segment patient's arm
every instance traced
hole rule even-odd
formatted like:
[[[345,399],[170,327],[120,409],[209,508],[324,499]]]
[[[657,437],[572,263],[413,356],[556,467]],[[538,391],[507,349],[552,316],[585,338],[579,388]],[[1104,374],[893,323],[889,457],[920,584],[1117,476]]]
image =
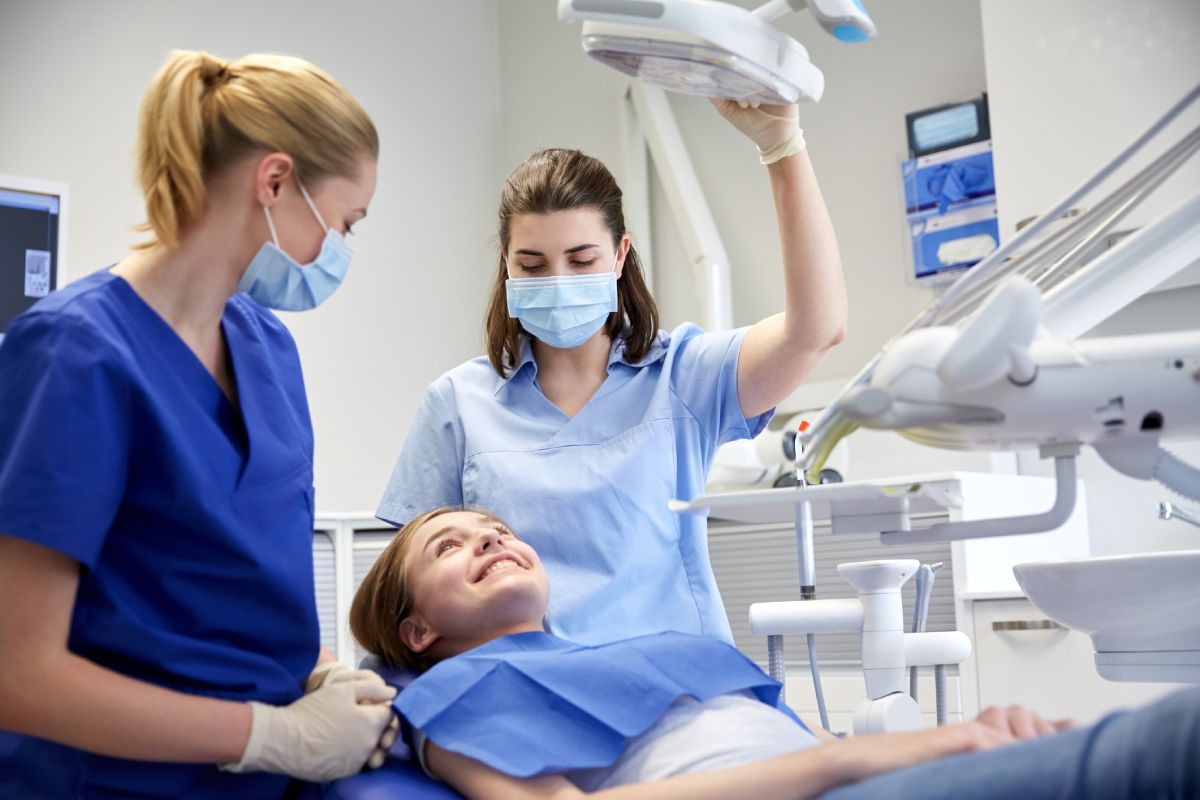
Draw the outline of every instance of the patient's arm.
[[[990,709],[979,719],[969,723],[916,732],[836,739],[828,744],[779,757],[715,771],[674,777],[658,781],[624,786],[597,792],[593,796],[610,800],[671,800],[684,796],[692,800],[723,800],[730,797],[754,797],[758,800],[801,800],[817,796],[832,788],[905,767],[959,753],[987,749],[1023,738],[1026,731],[1032,736],[1056,729],[1023,709]],[[583,797],[584,793],[559,774],[527,779],[509,777],[472,758],[445,750],[430,741],[426,745],[427,764],[432,772],[471,800],[554,800]]]
[[[839,737],[825,729],[821,725],[810,723],[808,719],[803,719],[804,726],[823,744],[827,744],[833,742],[838,741]]]

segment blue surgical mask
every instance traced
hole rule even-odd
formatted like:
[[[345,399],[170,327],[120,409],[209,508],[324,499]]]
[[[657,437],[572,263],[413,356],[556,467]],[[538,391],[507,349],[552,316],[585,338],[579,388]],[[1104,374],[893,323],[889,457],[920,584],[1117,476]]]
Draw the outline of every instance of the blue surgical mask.
[[[612,272],[596,274],[541,277],[517,279],[510,278],[505,282],[509,315],[519,320],[525,331],[551,347],[565,349],[577,347],[592,337],[603,325],[611,313],[617,310],[616,258]]]
[[[302,195],[325,232],[325,237],[316,259],[308,265],[302,265],[281,249],[269,209],[263,207],[273,241],[264,243],[247,268],[236,289],[245,293],[262,305],[272,309],[288,311],[305,311],[316,307],[330,296],[343,281],[354,252],[338,232],[327,226],[303,185],[299,184]]]

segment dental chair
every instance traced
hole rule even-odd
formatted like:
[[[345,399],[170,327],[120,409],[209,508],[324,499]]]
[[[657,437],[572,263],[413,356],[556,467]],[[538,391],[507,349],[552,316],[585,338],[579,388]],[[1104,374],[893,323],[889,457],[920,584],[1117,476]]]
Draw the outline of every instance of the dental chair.
[[[381,768],[323,785],[321,797],[325,800],[461,800],[462,796],[449,787],[425,775],[415,761],[388,760]]]

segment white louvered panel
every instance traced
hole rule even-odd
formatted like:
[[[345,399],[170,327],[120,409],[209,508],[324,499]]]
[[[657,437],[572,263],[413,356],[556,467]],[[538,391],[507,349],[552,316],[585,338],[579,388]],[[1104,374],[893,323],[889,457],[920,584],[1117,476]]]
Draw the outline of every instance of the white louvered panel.
[[[381,553],[395,536],[397,530],[389,527],[385,528],[375,529],[360,529],[355,531],[353,543],[353,589],[355,593],[362,581]],[[354,662],[359,664],[366,653],[354,642]]]
[[[321,644],[331,653],[337,653],[337,619],[336,568],[334,544],[329,531],[316,530],[313,539],[313,557],[314,579]]]
[[[793,527],[759,526],[722,526],[718,523],[710,526],[709,547],[713,568],[738,648],[761,665],[766,666],[766,639],[749,633],[748,612],[751,603],[800,599],[795,534]],[[950,543],[940,543],[884,547],[876,534],[844,534],[833,537],[827,524],[818,524],[814,531],[814,549],[816,557],[816,590],[818,599],[855,597],[854,588],[837,574],[836,568],[839,563],[884,559],[915,558],[924,563],[944,562],[944,568],[938,572],[930,602],[927,631],[956,630]],[[858,634],[829,634],[816,637],[816,648],[822,664],[857,665],[862,662]],[[804,637],[794,636],[785,640],[787,662],[807,662],[807,649]],[[915,581],[910,580],[903,589],[905,629],[910,630]]]

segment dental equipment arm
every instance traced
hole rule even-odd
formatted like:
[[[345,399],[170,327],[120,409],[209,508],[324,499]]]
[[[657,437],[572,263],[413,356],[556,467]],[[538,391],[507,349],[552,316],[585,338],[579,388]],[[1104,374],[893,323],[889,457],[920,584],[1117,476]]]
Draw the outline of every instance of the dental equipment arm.
[[[1173,504],[1168,502],[1162,502],[1159,507],[1159,515],[1162,520],[1179,519],[1195,526],[1200,527],[1200,513]]]
[[[772,21],[790,12],[799,12],[807,9],[826,32],[843,42],[850,43],[860,42],[875,37],[877,29],[861,4],[855,0],[770,0],[752,11],[753,15],[767,21]]]
[[[1051,528],[1073,504],[1069,447],[1090,444],[1112,466],[1132,478],[1157,479],[1182,496],[1200,500],[1200,473],[1158,446],[1163,438],[1200,438],[1200,331],[1114,339],[1071,341],[1147,290],[1200,259],[1200,194],[1194,195],[1096,260],[1084,263],[1091,248],[1200,149],[1200,127],[1189,132],[1134,175],[1053,234],[1043,235],[1049,224],[1091,194],[1200,97],[1199,85],[1125,150],[1041,218],[962,277],[874,357],[817,420],[806,440],[806,472],[813,477],[836,442],[859,426],[894,429],[918,443],[944,448],[994,450],[1037,448],[1057,458],[1060,498],[1050,513],[1021,521],[997,520],[992,534],[983,521],[968,529],[949,524],[926,534],[924,538],[949,539]]]

